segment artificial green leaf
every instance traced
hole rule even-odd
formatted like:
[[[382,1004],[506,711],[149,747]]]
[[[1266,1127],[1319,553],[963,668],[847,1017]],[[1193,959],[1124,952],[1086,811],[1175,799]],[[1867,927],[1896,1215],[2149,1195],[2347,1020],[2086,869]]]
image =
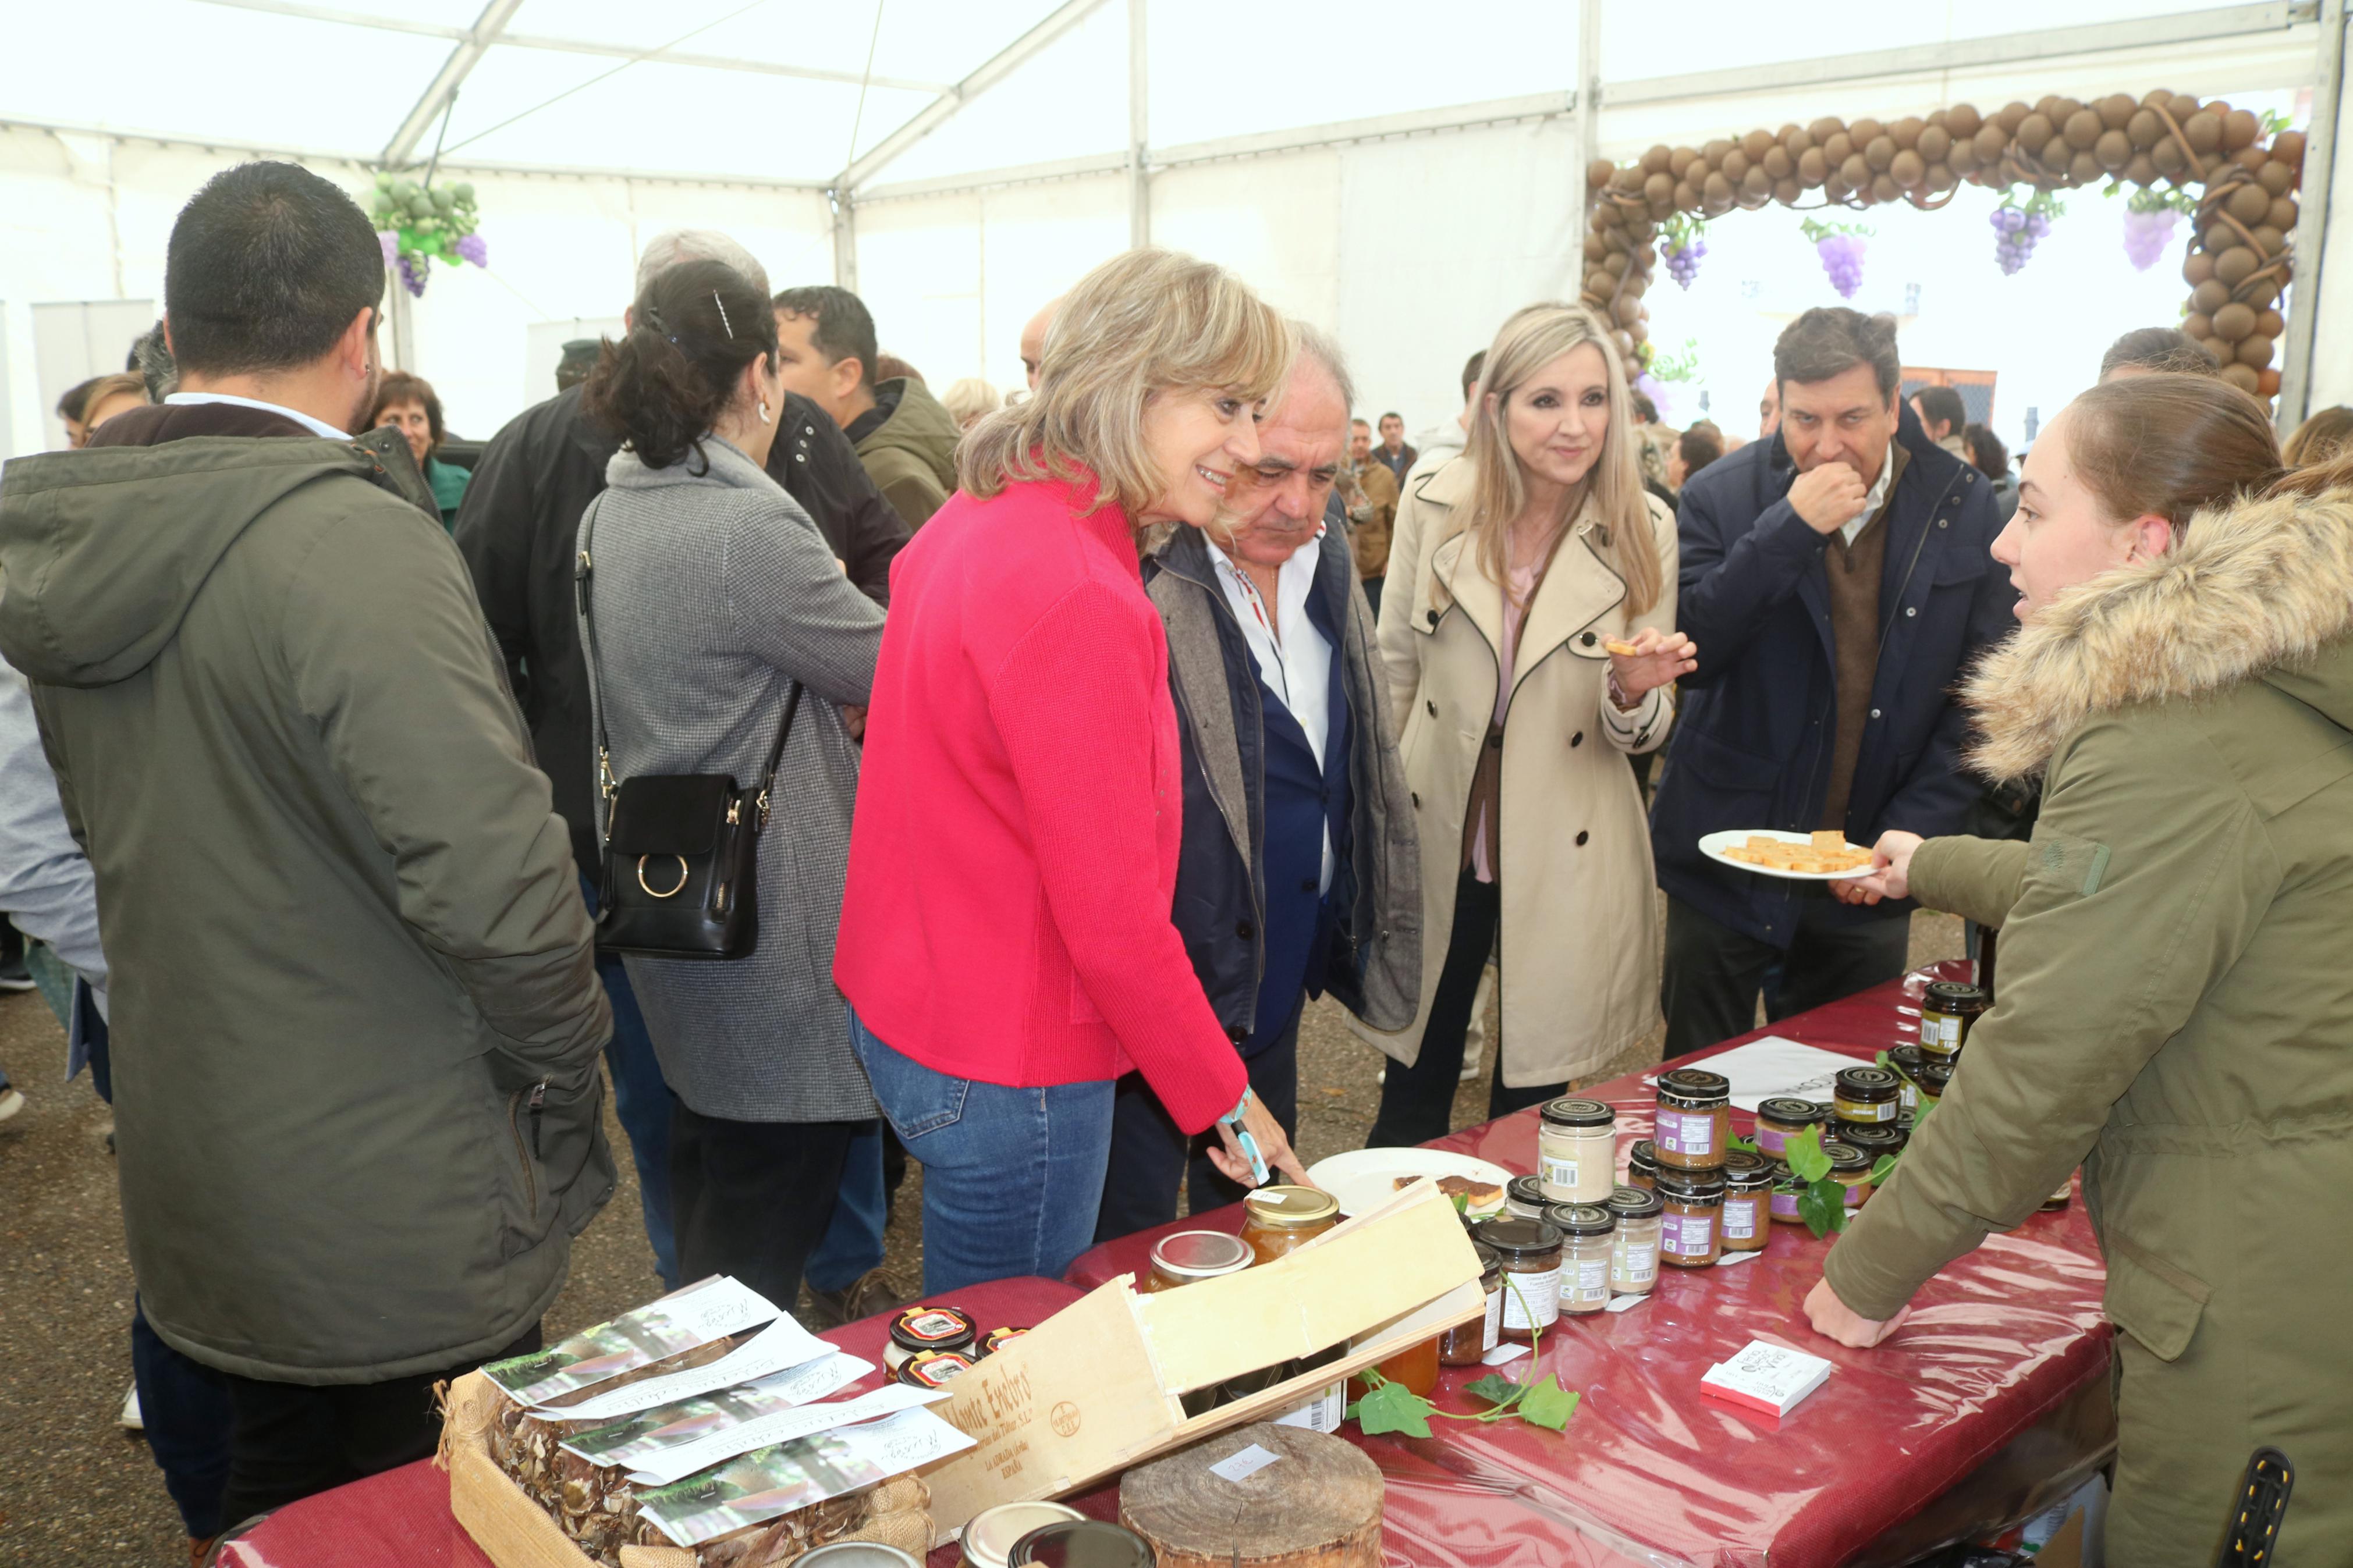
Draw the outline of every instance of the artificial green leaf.
[[[1803,1183],[1818,1184],[1827,1177],[1831,1168],[1831,1159],[1821,1148],[1819,1126],[1809,1126],[1786,1140],[1784,1158],[1792,1174]]]
[[[1881,1155],[1874,1163],[1868,1178],[1874,1186],[1883,1182],[1896,1168],[1900,1157],[1896,1155]]]
[[[1752,1139],[1736,1135],[1728,1141],[1727,1150],[1757,1153],[1761,1153],[1759,1147]]]
[[[1451,1201],[1459,1215],[1467,1214],[1467,1205],[1468,1198],[1467,1194],[1456,1194],[1451,1195]]]
[[[1560,1389],[1552,1373],[1547,1373],[1528,1390],[1518,1406],[1517,1414],[1527,1424],[1556,1431],[1563,1431],[1581,1398],[1578,1394]]]
[[[1876,1051],[1874,1060],[1876,1065],[1883,1068],[1889,1067],[1889,1052],[1884,1049]]]
[[[1370,1390],[1366,1395],[1349,1407],[1347,1414],[1359,1421],[1363,1432],[1368,1436],[1398,1431],[1419,1438],[1431,1436],[1428,1418],[1434,1408],[1429,1401],[1414,1394],[1401,1384],[1387,1383]]]
[[[1526,1386],[1507,1378],[1499,1373],[1491,1373],[1464,1386],[1463,1393],[1489,1402],[1498,1412],[1509,1408],[1527,1394]]]
[[[1833,1181],[1820,1180],[1810,1183],[1800,1194],[1799,1201],[1799,1216],[1818,1238],[1843,1229],[1847,1217],[1843,1186]]]

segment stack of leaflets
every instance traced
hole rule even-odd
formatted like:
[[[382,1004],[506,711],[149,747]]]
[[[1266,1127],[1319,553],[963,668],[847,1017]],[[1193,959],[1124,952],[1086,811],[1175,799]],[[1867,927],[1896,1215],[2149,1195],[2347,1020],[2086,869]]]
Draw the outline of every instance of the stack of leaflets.
[[[1702,1379],[1704,1394],[1778,1420],[1822,1384],[1834,1368],[1829,1361],[1760,1341],[1754,1341],[1733,1357],[1710,1368]]]
[[[628,1468],[641,1511],[679,1545],[690,1546],[871,1485],[967,1447],[973,1440],[923,1407],[949,1393],[892,1384],[848,1401],[817,1403],[874,1371],[873,1364],[818,1340],[758,1294],[728,1277],[715,1277],[570,1337],[554,1347],[483,1367],[485,1374],[536,1416],[561,1425],[563,1448],[596,1465]],[[665,1363],[695,1361],[704,1352],[703,1363],[663,1372]]]

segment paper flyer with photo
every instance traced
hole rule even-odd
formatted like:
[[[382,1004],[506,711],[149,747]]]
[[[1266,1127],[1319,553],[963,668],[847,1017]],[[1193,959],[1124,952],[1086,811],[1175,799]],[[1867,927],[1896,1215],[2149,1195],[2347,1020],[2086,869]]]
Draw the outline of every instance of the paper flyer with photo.
[[[596,1465],[623,1465],[758,1423],[765,1417],[803,1409],[871,1370],[871,1363],[839,1353],[766,1378],[627,1415],[614,1422],[573,1432],[561,1447]],[[661,1478],[673,1480],[733,1454],[846,1422],[837,1421],[748,1441]],[[879,1407],[868,1414],[877,1415],[890,1412]]]
[[[783,1314],[766,1299],[728,1277],[719,1277],[681,1290],[575,1334],[552,1348],[484,1366],[483,1372],[521,1404],[536,1405],[773,1321]]]
[[[640,1511],[677,1544],[689,1547],[880,1481],[975,1445],[973,1440],[925,1408],[907,1410],[866,1425],[840,1428],[748,1453],[668,1486],[639,1494]]]
[[[853,1369],[821,1390],[799,1395],[804,1400],[819,1397],[873,1370],[872,1363],[838,1351],[828,1342],[817,1338],[788,1315],[781,1317],[730,1353],[702,1366],[645,1379],[565,1405],[559,1414],[566,1421],[608,1422],[716,1391],[770,1378],[787,1370],[811,1369],[831,1358]]]
[[[666,1443],[636,1461],[630,1479],[642,1487],[668,1485],[741,1454],[939,1402],[948,1396],[948,1391],[892,1384],[849,1401],[813,1404],[765,1413],[732,1426],[705,1427],[701,1435],[690,1433],[676,1447]]]

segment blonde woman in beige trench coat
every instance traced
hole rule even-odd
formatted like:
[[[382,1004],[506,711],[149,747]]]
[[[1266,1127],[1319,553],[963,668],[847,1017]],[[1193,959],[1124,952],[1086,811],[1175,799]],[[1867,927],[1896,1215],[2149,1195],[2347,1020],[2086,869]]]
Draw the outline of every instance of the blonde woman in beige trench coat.
[[[1492,345],[1464,455],[1409,485],[1397,517],[1377,637],[1419,833],[1424,893],[1422,994],[1415,1021],[1396,1034],[1351,1026],[1392,1058],[1369,1146],[1418,1143],[1447,1133],[1472,998],[1492,944],[1499,957],[1502,1028],[1488,1110],[1496,1116],[1538,1102],[1638,1041],[1658,1020],[1659,957],[1648,825],[1627,756],[1657,750],[1672,722],[1672,680],[1694,668],[1692,645],[1674,629],[1677,548],[1673,517],[1641,488],[1623,363],[1610,337],[1580,308],[1546,303],[1515,313]],[[1499,669],[1512,678],[1499,720]]]

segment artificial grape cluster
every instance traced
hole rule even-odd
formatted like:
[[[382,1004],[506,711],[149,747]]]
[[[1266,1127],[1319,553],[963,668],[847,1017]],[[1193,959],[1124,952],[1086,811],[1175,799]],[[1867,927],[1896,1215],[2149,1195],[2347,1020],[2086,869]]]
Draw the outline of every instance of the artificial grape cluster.
[[[2146,271],[2160,258],[2169,247],[2180,216],[2170,208],[2152,211],[2126,211],[2124,221],[2125,250],[2136,270]]]
[[[1682,239],[1671,238],[1662,246],[1662,253],[1670,274],[1682,288],[1688,289],[1695,279],[1701,260],[1708,251],[1704,241],[1695,232]]]
[[[1989,221],[1997,231],[1996,259],[2005,275],[2013,275],[2021,269],[2031,254],[2037,241],[2050,232],[2049,220],[2041,213],[2015,207],[2000,207],[1989,215]]]
[[[1830,280],[1843,298],[1852,300],[1862,285],[1865,242],[1862,237],[1852,234],[1834,233],[1821,236],[1816,242],[1816,249]]]

